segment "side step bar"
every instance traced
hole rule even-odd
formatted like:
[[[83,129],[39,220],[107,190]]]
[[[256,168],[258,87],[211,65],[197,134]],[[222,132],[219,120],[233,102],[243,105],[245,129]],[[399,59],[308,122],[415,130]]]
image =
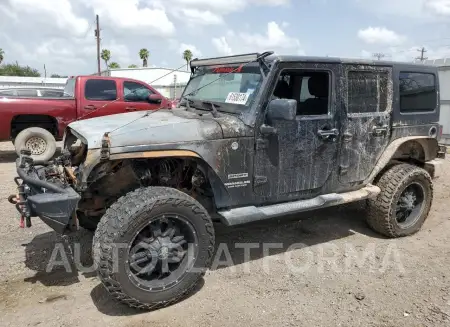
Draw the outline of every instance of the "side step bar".
[[[375,197],[381,192],[379,187],[372,185],[368,185],[360,190],[343,193],[335,193],[320,195],[315,198],[265,206],[260,207],[250,206],[221,211],[219,211],[220,218],[225,225],[231,226],[268,219],[274,217],[296,213],[321,208],[343,204]]]

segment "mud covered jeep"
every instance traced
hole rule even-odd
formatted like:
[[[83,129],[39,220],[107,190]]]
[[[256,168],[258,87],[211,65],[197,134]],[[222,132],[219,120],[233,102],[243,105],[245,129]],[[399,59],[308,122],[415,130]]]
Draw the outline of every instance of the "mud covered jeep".
[[[274,55],[269,52],[191,61],[191,78],[176,109],[120,114],[71,123],[65,131],[63,155],[44,165],[36,165],[25,151],[17,161],[18,195],[9,197],[30,227],[32,217],[39,217],[58,232],[65,233],[81,226],[95,231],[93,246],[94,258],[100,279],[113,297],[133,307],[152,309],[173,303],[189,293],[210,265],[215,243],[213,219],[231,226],[309,210],[363,200],[367,202],[368,224],[376,231],[388,237],[400,237],[418,232],[427,216],[433,199],[432,178],[438,177],[441,158],[445,157],[445,149],[438,144],[441,128],[439,124],[439,86],[436,68],[412,64]]]

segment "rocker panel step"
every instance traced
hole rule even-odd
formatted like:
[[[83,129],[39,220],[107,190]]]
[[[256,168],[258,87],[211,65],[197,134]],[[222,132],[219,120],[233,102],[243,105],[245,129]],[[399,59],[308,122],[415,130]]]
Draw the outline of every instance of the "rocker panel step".
[[[279,216],[332,206],[353,202],[370,198],[376,197],[381,191],[379,187],[370,184],[360,190],[343,193],[333,193],[321,195],[311,199],[301,200],[258,207],[250,206],[221,211],[218,212],[223,223],[228,226],[232,226],[251,222],[263,220]]]

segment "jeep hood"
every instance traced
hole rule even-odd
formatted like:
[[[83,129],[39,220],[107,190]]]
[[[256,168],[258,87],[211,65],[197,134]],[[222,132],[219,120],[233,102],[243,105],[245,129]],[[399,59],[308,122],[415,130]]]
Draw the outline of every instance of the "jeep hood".
[[[106,132],[109,132],[110,145],[112,148],[119,147],[155,144],[209,140],[213,140],[231,136],[235,137],[239,134],[246,134],[244,124],[236,117],[219,118],[215,119],[209,113],[201,116],[195,113],[176,109],[174,110],[158,110],[147,114],[143,111],[105,116],[73,122],[68,127],[78,136],[84,139],[90,149],[100,148],[102,138]]]

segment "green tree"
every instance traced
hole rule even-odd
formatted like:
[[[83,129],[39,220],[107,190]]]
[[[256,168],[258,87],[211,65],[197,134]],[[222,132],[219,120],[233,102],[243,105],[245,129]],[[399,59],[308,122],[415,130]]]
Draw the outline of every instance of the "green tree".
[[[111,54],[110,50],[106,49],[102,49],[101,54],[101,59],[104,61],[107,68],[109,67],[109,62],[111,58]]]
[[[0,49],[0,64],[3,62],[5,53],[3,49],[1,47]]]
[[[148,59],[150,54],[148,50],[144,48],[139,51],[139,54],[140,58],[143,62],[143,67],[147,67],[148,65]]]
[[[40,77],[41,75],[37,69],[32,68],[28,66],[20,66],[17,61],[15,64],[7,64],[0,66],[0,76],[17,76],[36,77]]]
[[[127,67],[129,68],[138,68],[138,66],[134,64],[132,64]]]
[[[187,49],[183,52],[182,56],[185,61],[186,61],[187,65],[187,70],[189,70],[189,63],[192,59],[193,55],[191,50]]]
[[[119,69],[120,67],[120,66],[117,62],[114,62],[110,63],[108,67],[111,69]]]

